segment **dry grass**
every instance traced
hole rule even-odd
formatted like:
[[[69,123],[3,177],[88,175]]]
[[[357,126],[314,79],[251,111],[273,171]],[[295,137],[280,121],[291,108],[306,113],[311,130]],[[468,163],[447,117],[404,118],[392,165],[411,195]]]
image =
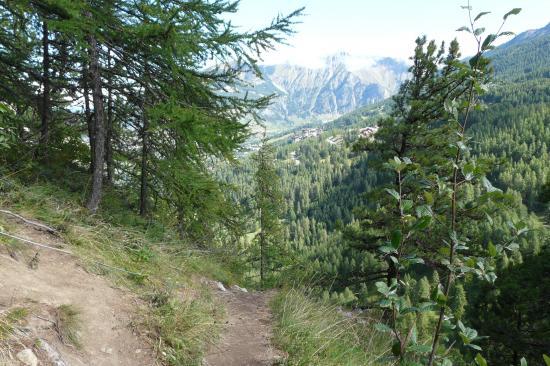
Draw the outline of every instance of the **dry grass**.
[[[361,365],[385,365],[383,358],[388,347],[388,343],[383,334],[375,330],[373,325],[377,321],[364,316],[357,318],[348,318],[337,312],[338,306],[318,301],[305,294],[303,290],[290,289],[281,291],[274,300],[273,306],[277,323],[275,330],[275,339],[278,345],[289,354],[286,364],[291,365],[346,366]]]

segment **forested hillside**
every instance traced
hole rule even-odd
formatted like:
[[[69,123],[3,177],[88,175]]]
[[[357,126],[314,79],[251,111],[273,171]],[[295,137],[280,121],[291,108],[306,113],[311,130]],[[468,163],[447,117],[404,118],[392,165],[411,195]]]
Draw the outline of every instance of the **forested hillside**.
[[[504,306],[505,300],[500,300],[492,288],[511,286],[519,281],[514,273],[533,273],[522,277],[524,286],[533,286],[547,269],[533,263],[547,257],[548,233],[543,225],[549,201],[542,196],[549,179],[550,112],[548,108],[550,81],[548,77],[550,35],[546,28],[528,32],[488,53],[494,65],[495,79],[483,97],[483,110],[474,111],[471,120],[471,152],[491,168],[489,176],[494,185],[510,194],[509,207],[497,213],[490,223],[477,223],[474,231],[486,241],[496,243],[514,230],[512,222],[524,221],[531,229],[515,241],[521,250],[504,255],[496,267],[503,276],[494,287],[482,288],[475,280],[454,291],[463,291],[462,298],[455,298],[454,309],[461,309],[470,302],[471,313],[466,313],[480,331],[492,334],[488,344],[494,364],[519,362],[519,356],[532,352],[531,359],[544,348],[545,342],[529,344],[528,328],[538,332],[538,340],[549,336],[544,320],[539,321],[530,311],[542,311],[547,299],[519,316],[526,323],[519,326],[514,336],[518,343],[505,341],[508,337],[495,328],[499,322],[505,322],[515,312],[505,313],[493,307]],[[381,170],[381,165],[367,153],[359,153],[356,148],[371,139],[360,137],[361,128],[378,125],[391,111],[392,102],[387,101],[379,106],[361,108],[323,126],[321,135],[295,141],[301,129],[275,137],[273,143],[277,148],[276,161],[285,197],[285,241],[296,250],[308,265],[298,276],[313,277],[321,297],[342,304],[369,308],[377,298],[377,291],[367,283],[384,271],[384,267],[373,254],[363,251],[354,244],[358,239],[361,213],[360,206],[375,207],[380,198],[376,188],[388,183],[390,175]],[[222,174],[228,181],[240,187],[237,198],[244,207],[253,208],[253,193],[245,188],[247,178],[254,168],[247,159],[238,167]],[[438,271],[430,270],[408,279],[416,291],[429,293],[441,281]],[[540,293],[527,298],[526,302],[541,297]],[[517,351],[503,351],[504,346]],[[480,320],[490,314],[486,322]],[[503,304],[492,305],[493,300]]]
[[[481,155],[497,159],[497,166],[493,175],[501,187],[511,188],[521,193],[525,204],[530,208],[536,210],[544,210],[539,201],[542,186],[550,179],[549,149],[550,139],[550,67],[548,60],[550,56],[550,24],[544,28],[523,33],[490,53],[494,66],[497,83],[486,98],[487,110],[477,115],[474,119],[473,133],[479,142],[477,149]]]

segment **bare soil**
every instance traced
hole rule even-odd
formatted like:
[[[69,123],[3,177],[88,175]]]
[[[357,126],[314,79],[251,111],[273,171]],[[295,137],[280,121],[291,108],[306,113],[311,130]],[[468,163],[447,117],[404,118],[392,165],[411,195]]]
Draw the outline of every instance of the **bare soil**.
[[[271,342],[272,334],[272,314],[269,307],[269,303],[275,292],[244,292],[237,289],[232,289],[227,291],[216,290],[220,301],[225,304],[227,315],[226,323],[222,332],[221,341],[213,347],[205,358],[203,364],[209,366],[262,366],[279,364],[284,358],[284,354],[273,346]]]
[[[141,304],[139,300],[128,291],[112,287],[105,278],[85,271],[74,256],[22,244],[14,251],[0,244],[0,313],[19,307],[27,308],[30,312],[22,330],[21,337],[3,357],[8,357],[7,364],[16,365],[18,361],[11,357],[24,348],[31,348],[38,357],[42,366],[52,364],[38,348],[36,339],[42,338],[58,352],[63,360],[69,365],[109,366],[113,365],[132,366],[146,366],[158,364],[151,346],[145,337],[138,334],[137,330],[131,326]],[[81,326],[79,331],[81,347],[75,347],[62,341],[55,326],[56,310],[60,305],[69,305],[78,310]],[[64,248],[63,242],[58,238],[15,221],[10,223],[10,232],[37,242]],[[29,266],[37,251],[40,251],[33,269]]]

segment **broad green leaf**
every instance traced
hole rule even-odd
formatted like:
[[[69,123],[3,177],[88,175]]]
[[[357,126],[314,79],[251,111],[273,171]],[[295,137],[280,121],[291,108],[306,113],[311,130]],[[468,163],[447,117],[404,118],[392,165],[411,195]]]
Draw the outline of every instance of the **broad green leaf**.
[[[386,283],[381,281],[379,281],[375,283],[378,293],[379,291],[381,294],[388,295],[390,291],[390,290]]]
[[[402,238],[402,234],[401,230],[395,230],[392,232],[391,243],[394,248],[398,248],[401,244]]]
[[[418,305],[419,311],[422,312],[431,311],[435,303],[431,301],[427,302],[423,302]]]
[[[378,247],[378,250],[383,253],[387,254],[391,253],[395,253],[396,251],[396,249],[394,247],[386,245]]]
[[[543,354],[543,358],[546,365],[546,366],[550,366],[550,357],[545,354]]]
[[[487,192],[503,192],[499,189],[494,187],[489,180],[485,177],[484,176],[481,180],[482,183]]]
[[[392,302],[388,299],[384,299],[379,302],[379,306],[383,308],[387,308],[391,306]]]
[[[487,213],[485,213],[487,219],[490,225],[493,225],[493,220],[491,216]]]
[[[428,205],[421,205],[416,208],[416,213],[417,217],[430,216],[430,217],[433,216],[433,212],[430,206]]]
[[[527,362],[525,358],[523,356],[520,361],[520,365],[523,366],[527,366]]]
[[[482,366],[487,366],[487,361],[478,353],[475,358],[477,365]]]
[[[427,191],[423,193],[425,201],[428,205],[432,205],[434,201],[433,195],[429,192]]]
[[[413,201],[411,200],[403,200],[402,205],[403,210],[405,211],[409,211],[413,206]]]
[[[476,21],[482,17],[482,16],[492,13],[488,11],[486,12],[480,12],[474,19],[474,21]]]
[[[515,251],[519,249],[519,244],[515,243],[512,243],[510,244],[505,248],[511,251]]]
[[[478,28],[474,30],[474,35],[478,36],[479,35],[483,34],[485,32],[485,28],[483,27],[479,28]]]
[[[407,260],[410,262],[408,263],[415,264],[423,264],[426,262],[421,258],[411,258]]]
[[[424,216],[417,220],[415,227],[415,229],[420,230],[426,229],[430,224],[431,222],[431,217],[429,216]]]
[[[431,298],[434,301],[440,306],[445,306],[446,302],[447,302],[447,298],[441,289],[441,286],[436,286],[436,288],[432,291]]]
[[[522,9],[523,8],[514,8],[503,16],[503,20],[505,20],[511,15],[516,15],[520,13]]]
[[[482,44],[481,50],[487,50],[496,39],[498,36],[494,34],[489,34],[485,39]]]
[[[385,189],[388,194],[389,194],[397,200],[399,201],[400,200],[400,196],[398,192],[393,189],[385,188],[387,189]]]
[[[455,31],[459,32],[463,31],[471,33],[470,28],[466,26],[463,26],[459,28]]]
[[[411,337],[410,342],[413,344],[417,344],[417,340],[418,336],[417,329],[415,325],[413,325],[412,328],[411,333]]]
[[[488,245],[488,252],[491,257],[495,257],[497,254],[497,250],[495,246],[492,242],[489,242]]]
[[[423,345],[417,344],[416,345],[412,345],[408,347],[408,350],[415,353],[420,354],[422,354],[427,353],[431,351],[431,346],[427,345]]]
[[[461,331],[464,332],[466,331],[466,328],[462,322],[462,321],[459,320],[457,323],[458,326]]]

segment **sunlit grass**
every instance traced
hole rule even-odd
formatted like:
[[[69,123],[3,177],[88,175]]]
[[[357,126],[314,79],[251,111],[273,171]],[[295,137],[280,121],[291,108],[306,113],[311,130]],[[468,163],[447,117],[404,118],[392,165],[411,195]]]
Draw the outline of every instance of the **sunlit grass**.
[[[275,338],[277,345],[288,353],[287,365],[351,366],[360,365],[385,365],[383,358],[384,354],[388,348],[388,343],[383,334],[375,330],[373,325],[376,321],[367,317],[355,318],[348,318],[338,312],[338,306],[318,301],[307,295],[302,290],[288,289],[280,292],[273,301],[273,307],[276,319]]]

